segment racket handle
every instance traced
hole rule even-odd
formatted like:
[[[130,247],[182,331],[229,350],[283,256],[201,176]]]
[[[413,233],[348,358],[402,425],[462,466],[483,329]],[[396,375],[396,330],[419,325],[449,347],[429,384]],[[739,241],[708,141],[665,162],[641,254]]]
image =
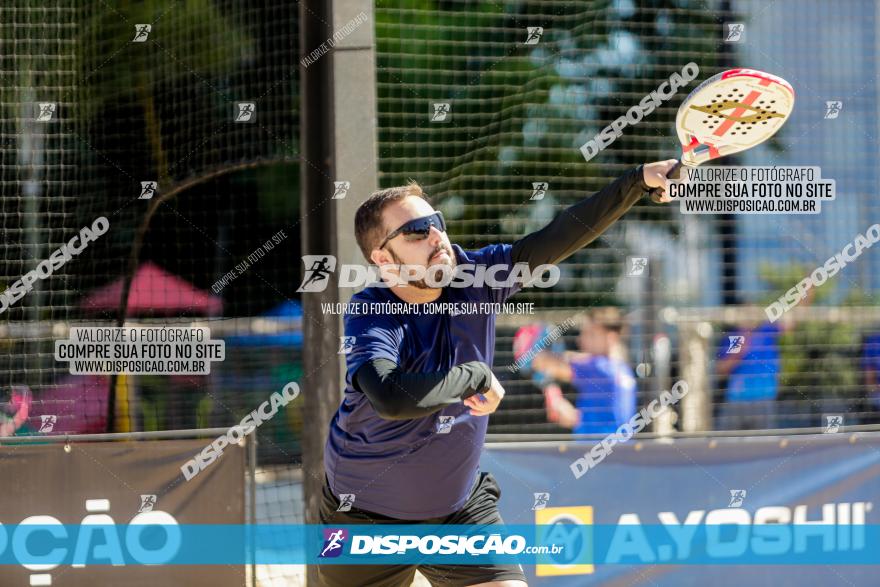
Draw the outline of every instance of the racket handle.
[[[547,413],[548,421],[553,422],[558,422],[559,418],[558,406],[563,397],[561,389],[554,383],[551,384],[544,387],[543,391],[545,398],[545,408]]]
[[[667,174],[667,179],[680,179],[680,175],[681,169],[682,164],[680,160],[670,170]],[[651,200],[655,203],[659,203],[662,196],[662,192],[660,188],[653,188],[650,193]]]

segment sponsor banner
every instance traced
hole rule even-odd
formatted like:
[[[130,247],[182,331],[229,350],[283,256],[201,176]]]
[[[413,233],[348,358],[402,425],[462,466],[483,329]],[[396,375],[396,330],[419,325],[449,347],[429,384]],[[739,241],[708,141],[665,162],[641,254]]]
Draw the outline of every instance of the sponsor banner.
[[[552,526],[531,524],[519,525],[487,524],[481,525],[411,525],[373,525],[308,526],[307,555],[310,562],[321,564],[509,564],[534,564],[549,560],[547,556],[558,556],[565,547],[552,543]],[[589,550],[583,549],[574,557],[578,563],[588,563]],[[588,542],[586,534],[592,529],[582,526],[584,544]],[[316,551],[312,550],[317,543],[321,547]]]
[[[545,555],[561,553],[564,547],[550,543],[538,545],[549,538],[550,526],[462,525],[359,525],[324,526],[316,525],[201,525],[164,523],[158,521],[115,525],[87,525],[31,524],[0,527],[0,545],[10,545],[0,551],[0,564],[147,565],[216,565],[243,564],[251,560],[247,546],[249,537],[254,539],[255,562],[259,564],[412,564],[430,562],[453,564],[534,563],[544,560]],[[579,556],[586,556],[589,550],[583,549]],[[100,548],[88,548],[96,541]]]
[[[880,538],[880,525],[827,523],[823,520],[785,524],[786,514],[780,509],[758,509],[753,515],[742,508],[727,508],[677,521],[666,515],[663,523],[641,523],[591,524],[593,510],[588,505],[571,508],[545,508],[536,517],[550,523],[527,525],[339,525],[198,525],[169,523],[165,515],[144,516],[134,524],[59,524],[31,523],[0,527],[0,564],[97,566],[118,565],[242,565],[252,560],[246,545],[254,539],[253,560],[258,564],[333,564],[352,565],[429,564],[477,565],[504,564],[537,565],[538,576],[589,575],[604,567],[672,565],[706,566],[779,565],[878,565],[880,552],[874,547]],[[865,502],[846,505],[853,522],[861,521]],[[791,518],[796,520],[809,510],[794,508]]]
[[[0,504],[0,555],[3,565],[3,586],[52,585],[56,587],[94,587],[100,585],[186,585],[190,587],[241,587],[246,569],[227,565],[210,567],[176,566],[145,566],[137,561],[166,557],[173,547],[177,527],[207,524],[241,525],[245,522],[244,489],[246,462],[244,447],[230,446],[209,470],[186,484],[179,466],[204,447],[205,439],[159,441],[60,443],[1,446],[0,476],[3,480]],[[241,548],[244,543],[241,539],[226,548]]]
[[[764,437],[636,440],[617,445],[600,465],[575,478],[569,467],[573,459],[588,453],[599,440],[587,441],[487,444],[481,465],[496,476],[502,491],[498,509],[507,524],[556,523],[555,539],[570,556],[583,532],[577,526],[592,526],[591,565],[555,563],[524,567],[532,586],[638,585],[669,586],[710,583],[713,587],[751,585],[826,585],[840,580],[847,584],[871,584],[876,571],[868,566],[880,563],[880,513],[875,509],[880,490],[880,432]],[[816,572],[816,565],[823,565],[836,579]]]

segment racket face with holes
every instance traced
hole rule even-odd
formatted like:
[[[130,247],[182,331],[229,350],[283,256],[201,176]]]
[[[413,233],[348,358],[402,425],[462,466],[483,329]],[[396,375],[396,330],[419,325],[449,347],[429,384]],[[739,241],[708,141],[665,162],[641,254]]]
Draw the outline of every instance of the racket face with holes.
[[[683,150],[681,160],[684,165],[694,166],[751,148],[771,138],[782,126],[793,111],[795,94],[791,85],[783,79],[768,73],[750,69],[735,69],[719,73],[705,81],[690,93],[679,108],[676,121],[676,126]]]

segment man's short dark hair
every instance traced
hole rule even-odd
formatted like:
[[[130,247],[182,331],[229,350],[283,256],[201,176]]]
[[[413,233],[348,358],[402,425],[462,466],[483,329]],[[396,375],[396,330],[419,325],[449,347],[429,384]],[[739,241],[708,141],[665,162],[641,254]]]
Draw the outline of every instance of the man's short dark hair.
[[[624,328],[624,320],[619,310],[614,307],[601,307],[589,310],[585,317],[585,322],[594,324],[599,326],[605,330],[621,334]]]
[[[428,200],[421,187],[417,182],[411,180],[407,185],[388,188],[374,192],[369,198],[360,205],[355,214],[355,234],[357,242],[365,259],[370,262],[371,251],[379,245],[386,235],[386,230],[382,221],[382,213],[389,204],[399,201],[409,196],[415,196]]]

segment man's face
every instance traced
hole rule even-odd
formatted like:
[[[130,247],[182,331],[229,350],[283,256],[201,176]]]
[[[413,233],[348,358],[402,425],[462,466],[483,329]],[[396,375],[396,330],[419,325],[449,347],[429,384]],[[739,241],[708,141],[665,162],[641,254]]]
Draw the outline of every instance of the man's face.
[[[456,265],[456,259],[446,232],[441,231],[436,227],[431,227],[427,238],[416,240],[408,240],[404,234],[400,234],[388,241],[382,249],[374,249],[370,259],[379,266],[393,264],[427,268],[427,275],[431,275],[431,268],[445,266],[453,269]],[[428,202],[418,196],[409,196],[387,206],[383,212],[384,234],[389,234],[411,220],[431,215],[436,211]],[[408,283],[412,286],[421,289],[432,288],[425,280],[415,280]],[[437,282],[442,276],[442,272],[435,272],[432,281]]]
[[[579,337],[579,347],[584,352],[596,355],[609,355],[614,339],[614,333],[591,321],[589,321],[584,324]]]

